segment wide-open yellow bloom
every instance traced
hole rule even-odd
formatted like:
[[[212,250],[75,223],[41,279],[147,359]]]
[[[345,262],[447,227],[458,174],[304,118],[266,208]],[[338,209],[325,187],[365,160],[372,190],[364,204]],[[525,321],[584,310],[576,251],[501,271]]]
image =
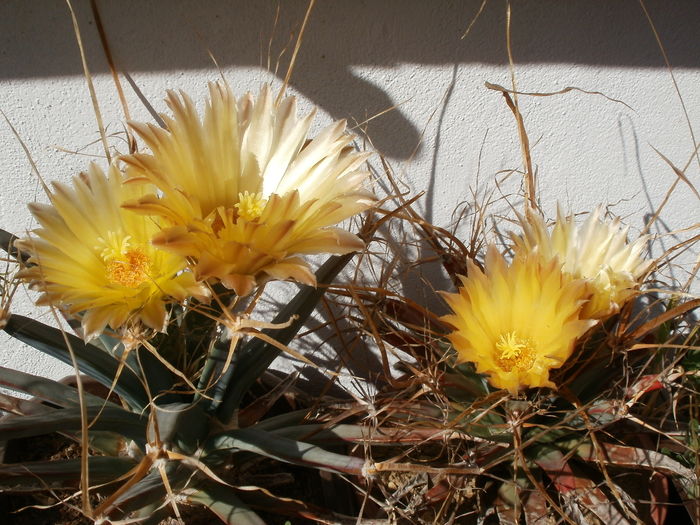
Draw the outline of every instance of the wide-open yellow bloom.
[[[442,293],[454,314],[442,317],[456,329],[447,336],[457,352],[459,362],[475,362],[477,372],[487,374],[493,387],[506,389],[515,394],[521,388],[530,387],[555,386],[549,379],[549,369],[561,367],[573,352],[575,341],[597,322],[581,318],[581,307],[588,295],[586,282],[562,273],[556,258],[545,262],[534,254],[515,259],[509,266],[495,247],[491,246],[487,252],[484,271],[468,260],[468,277],[460,277],[462,285],[456,294]]]
[[[603,210],[599,207],[591,213],[585,222],[579,228],[575,225],[573,216],[564,217],[559,209],[556,223],[550,233],[541,215],[531,211],[521,220],[524,236],[513,236],[516,255],[524,255],[535,251],[547,260],[557,256],[562,264],[562,270],[569,273],[574,277],[588,279],[591,283],[591,297],[584,307],[583,316],[593,318],[602,318],[619,311],[624,302],[633,296],[641,278],[648,270],[652,262],[644,259],[641,255],[648,237],[644,235],[631,243],[627,243],[628,228],[622,226],[618,218],[609,223],[599,220]]]
[[[132,123],[132,127],[150,148],[150,153],[124,156],[131,182],[151,182],[160,190],[129,203],[127,207],[141,213],[163,217],[169,223],[154,239],[153,244],[194,261],[194,271],[200,279],[216,278],[240,295],[247,295],[261,279],[290,279],[313,285],[315,277],[300,254],[327,253],[341,254],[361,249],[364,244],[356,235],[332,226],[371,206],[375,199],[361,187],[368,174],[361,167],[367,156],[349,147],[352,137],[345,133],[345,121],[337,122],[322,130],[313,140],[306,141],[314,113],[298,119],[294,97],[275,102],[268,86],[264,86],[256,101],[249,93],[236,102],[229,85],[220,82],[209,85],[209,96],[202,120],[187,94],[169,92],[166,101],[174,116],[163,116],[167,129],[148,124]]]
[[[191,272],[181,272],[187,263],[183,258],[155,248],[149,240],[161,228],[152,220],[123,209],[121,205],[124,200],[137,198],[144,193],[144,187],[125,186],[119,169],[112,164],[107,175],[95,164],[91,164],[87,173],[74,177],[72,186],[56,183],[50,195],[51,204],[32,203],[28,206],[41,227],[33,231],[34,235],[18,242],[19,247],[31,254],[30,265],[19,274],[43,293],[37,304],[54,304],[72,314],[83,312],[82,323],[85,338],[90,339],[102,332],[107,325],[117,330],[128,322],[140,321],[152,329],[163,330],[166,320],[165,303],[169,300],[183,301],[187,296],[206,296],[206,289],[196,282]]]

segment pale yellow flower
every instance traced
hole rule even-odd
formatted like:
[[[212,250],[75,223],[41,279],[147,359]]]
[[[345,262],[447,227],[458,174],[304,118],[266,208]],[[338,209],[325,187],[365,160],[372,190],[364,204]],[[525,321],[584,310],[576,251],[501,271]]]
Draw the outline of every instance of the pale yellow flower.
[[[618,311],[626,301],[634,295],[641,279],[648,271],[652,263],[641,256],[649,236],[642,236],[631,243],[627,242],[628,228],[622,226],[618,217],[611,222],[601,222],[602,208],[599,207],[591,213],[584,223],[579,227],[575,225],[573,216],[564,217],[559,209],[556,223],[550,234],[541,215],[531,211],[521,221],[523,229],[523,236],[513,236],[517,256],[535,251],[546,259],[557,256],[562,265],[562,271],[569,273],[575,278],[584,278],[590,280],[592,296],[584,308],[583,316],[600,319]]]
[[[82,325],[85,338],[90,339],[102,332],[107,325],[116,330],[128,323],[142,322],[151,329],[163,330],[166,322],[166,301],[182,301],[189,296],[205,297],[207,291],[190,272],[183,272],[186,262],[182,257],[165,252],[152,246],[150,240],[159,230],[158,223],[121,208],[124,199],[134,199],[144,194],[145,187],[123,185],[123,175],[115,165],[111,166],[107,175],[95,164],[91,164],[87,173],[74,177],[72,186],[56,183],[50,195],[51,204],[32,203],[28,206],[41,227],[33,231],[34,235],[17,242],[19,247],[31,254],[30,265],[19,274],[43,293],[37,304],[53,304],[72,314],[82,313]]]
[[[468,277],[460,276],[462,284],[457,293],[442,293],[454,313],[441,318],[456,329],[447,336],[457,353],[459,362],[474,362],[477,372],[489,375],[488,380],[494,387],[506,389],[515,394],[519,389],[529,387],[556,387],[549,378],[550,369],[559,368],[572,355],[575,341],[597,322],[581,318],[581,307],[588,295],[586,280],[574,279],[560,271],[560,264],[554,259],[545,262],[534,254],[517,258],[509,265],[495,247],[491,246],[487,253],[483,271],[471,261],[467,261]]]
[[[294,97],[275,102],[268,86],[264,86],[257,100],[248,93],[237,102],[226,83],[209,84],[209,96],[202,120],[187,94],[169,92],[166,101],[173,113],[172,117],[164,116],[165,130],[149,124],[131,123],[132,127],[150,148],[150,153],[124,156],[132,183],[152,182],[159,190],[127,205],[140,213],[163,217],[169,223],[153,240],[156,245],[194,261],[194,271],[200,279],[216,278],[240,295],[249,294],[258,282],[268,279],[290,279],[313,285],[316,279],[306,262],[297,255],[319,253],[341,254],[361,249],[364,243],[354,234],[332,226],[370,207],[375,199],[361,186],[369,173],[361,169],[367,155],[354,151],[349,145],[353,137],[345,132],[345,121],[333,123],[311,140],[306,139],[315,112],[298,119]]]

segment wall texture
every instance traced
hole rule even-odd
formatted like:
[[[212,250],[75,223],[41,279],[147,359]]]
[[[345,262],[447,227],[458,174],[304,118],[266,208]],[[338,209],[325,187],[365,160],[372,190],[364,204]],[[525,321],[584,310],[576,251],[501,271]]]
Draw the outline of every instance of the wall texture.
[[[699,199],[687,182],[700,186],[700,158],[694,156],[700,112],[700,63],[695,36],[700,25],[700,4],[692,1],[514,1],[510,21],[516,87],[523,92],[555,93],[571,86],[579,89],[552,96],[519,96],[530,141],[543,208],[552,215],[558,201],[567,211],[584,212],[604,202],[637,233],[662,202],[668,200],[652,231],[660,236],[651,247],[654,256],[698,231],[678,232],[700,222]],[[512,87],[506,43],[506,3],[489,1],[465,38],[461,38],[481,7],[481,0],[455,1],[318,1],[309,19],[288,92],[298,95],[304,110],[320,106],[317,127],[341,117],[360,128],[412,192],[425,191],[419,206],[433,222],[447,227],[459,203],[493,192],[493,213],[507,212],[511,203],[517,205],[522,165],[517,128],[501,94],[486,87],[485,82]],[[304,1],[274,2],[102,0],[98,2],[115,62],[130,78],[122,80],[133,119],[152,120],[143,99],[162,112],[165,89],[183,89],[201,102],[207,83],[223,74],[237,92],[256,91],[263,82],[281,85],[307,5]],[[65,181],[103,155],[69,12],[64,2],[9,0],[0,3],[0,107],[25,144],[44,179]],[[19,141],[7,123],[0,121],[0,177],[0,227],[19,234],[33,227],[26,202],[46,200]],[[88,1],[73,0],[102,114],[113,147],[125,152],[122,111],[104,56]],[[0,364],[59,378],[70,370],[42,357],[0,334]],[[684,282],[699,254],[690,250],[661,276]],[[35,314],[51,323],[50,313],[33,310],[30,292],[21,289],[14,303],[14,312]],[[684,172],[687,181],[682,181],[660,154]],[[655,35],[655,30],[673,69],[673,77]]]

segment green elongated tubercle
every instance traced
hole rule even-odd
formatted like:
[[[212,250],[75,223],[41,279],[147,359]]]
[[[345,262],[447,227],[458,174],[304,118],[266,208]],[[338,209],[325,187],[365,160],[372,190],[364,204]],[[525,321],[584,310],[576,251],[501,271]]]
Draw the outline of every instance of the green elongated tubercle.
[[[284,437],[260,430],[247,428],[229,431],[215,435],[205,442],[203,446],[204,454],[227,449],[250,452],[288,463],[312,467],[321,470],[357,475],[363,475],[365,464],[363,459],[330,452],[312,444]]]
[[[0,420],[0,435],[5,439],[15,439],[46,434],[54,432],[75,432],[81,429],[80,408],[74,407],[28,416],[9,416]],[[143,443],[146,436],[146,418],[120,408],[107,406],[103,407],[94,405],[87,408],[87,415],[91,423],[90,431],[109,431],[118,433],[139,443]]]
[[[224,423],[230,422],[244,395],[257,379],[281,353],[280,349],[253,337],[247,344],[237,350],[232,364],[229,370],[221,379],[214,392],[214,397],[220,404],[217,410],[217,416]],[[330,257],[316,272],[317,287],[303,286],[297,294],[273,319],[272,323],[284,323],[296,316],[290,326],[277,330],[266,330],[265,333],[284,345],[288,344],[296,335],[314,310],[318,302],[325,292],[325,285],[329,284],[347,264],[355,254]]]
[[[16,492],[25,492],[52,489],[74,489],[80,486],[81,472],[79,459],[69,459],[65,460],[54,460],[15,464],[6,464],[0,465],[0,490],[6,490]],[[130,458],[93,456],[88,460],[89,476],[92,483],[108,483],[125,474],[136,465]]]
[[[4,330],[13,337],[67,364],[72,365],[70,352],[73,351],[81,371],[109,388],[115,383],[114,391],[133,408],[140,409],[148,405],[149,401],[148,396],[140,380],[129,368],[123,367],[119,371],[119,361],[113,356],[71,334],[63,333],[59,330],[29,318],[14,314],[8,319]]]
[[[229,487],[209,482],[200,485],[188,495],[187,499],[191,502],[203,505],[209,508],[213,512],[225,523],[229,525],[265,525],[265,523],[259,516],[240,500],[234,491]]]
[[[46,378],[26,373],[3,367],[0,367],[0,385],[7,388],[25,393],[58,406],[64,407],[75,407],[79,406],[80,400],[76,389]],[[84,396],[86,403],[90,406],[102,406],[106,404],[115,407],[116,405],[97,396],[85,392]]]

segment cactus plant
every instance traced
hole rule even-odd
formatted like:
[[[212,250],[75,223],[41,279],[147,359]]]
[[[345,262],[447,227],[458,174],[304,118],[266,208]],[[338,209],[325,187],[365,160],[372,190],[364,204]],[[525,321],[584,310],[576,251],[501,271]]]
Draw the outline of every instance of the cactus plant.
[[[282,350],[308,361],[287,346],[313,311],[328,285],[364,244],[359,237],[333,225],[372,206],[373,198],[363,187],[365,154],[353,151],[343,122],[333,124],[312,141],[305,140],[314,114],[298,120],[294,98],[274,98],[266,86],[256,102],[249,94],[237,102],[226,83],[210,84],[210,100],[201,122],[188,96],[168,94],[173,117],[163,116],[167,129],[131,123],[152,151],[131,154],[112,164],[106,174],[94,164],[69,185],[55,184],[48,205],[31,205],[41,228],[18,242],[4,230],[0,238],[9,259],[22,267],[16,275],[8,269],[2,306],[2,329],[14,338],[75,367],[77,390],[46,378],[0,367],[0,381],[5,388],[34,397],[30,402],[9,394],[0,395],[3,410],[13,413],[0,421],[0,439],[7,440],[58,432],[81,443],[80,458],[0,465],[0,488],[15,491],[79,489],[81,511],[96,523],[134,521],[153,524],[169,514],[179,518],[181,504],[205,505],[225,523],[263,523],[253,508],[318,519],[342,519],[333,511],[302,501],[279,497],[265,487],[248,484],[244,473],[263,461],[279,462],[337,474],[363,475],[367,469],[363,459],[327,450],[314,442],[309,407],[271,417],[268,411],[291,384],[282,380],[258,400],[245,397]],[[19,278],[42,292],[39,302],[67,319],[77,336],[11,312],[8,299]],[[268,322],[251,318],[258,298],[245,297],[271,279],[298,281],[301,291]],[[100,383],[118,397],[105,399],[86,393],[81,376]],[[314,275],[301,254],[334,253]]]

